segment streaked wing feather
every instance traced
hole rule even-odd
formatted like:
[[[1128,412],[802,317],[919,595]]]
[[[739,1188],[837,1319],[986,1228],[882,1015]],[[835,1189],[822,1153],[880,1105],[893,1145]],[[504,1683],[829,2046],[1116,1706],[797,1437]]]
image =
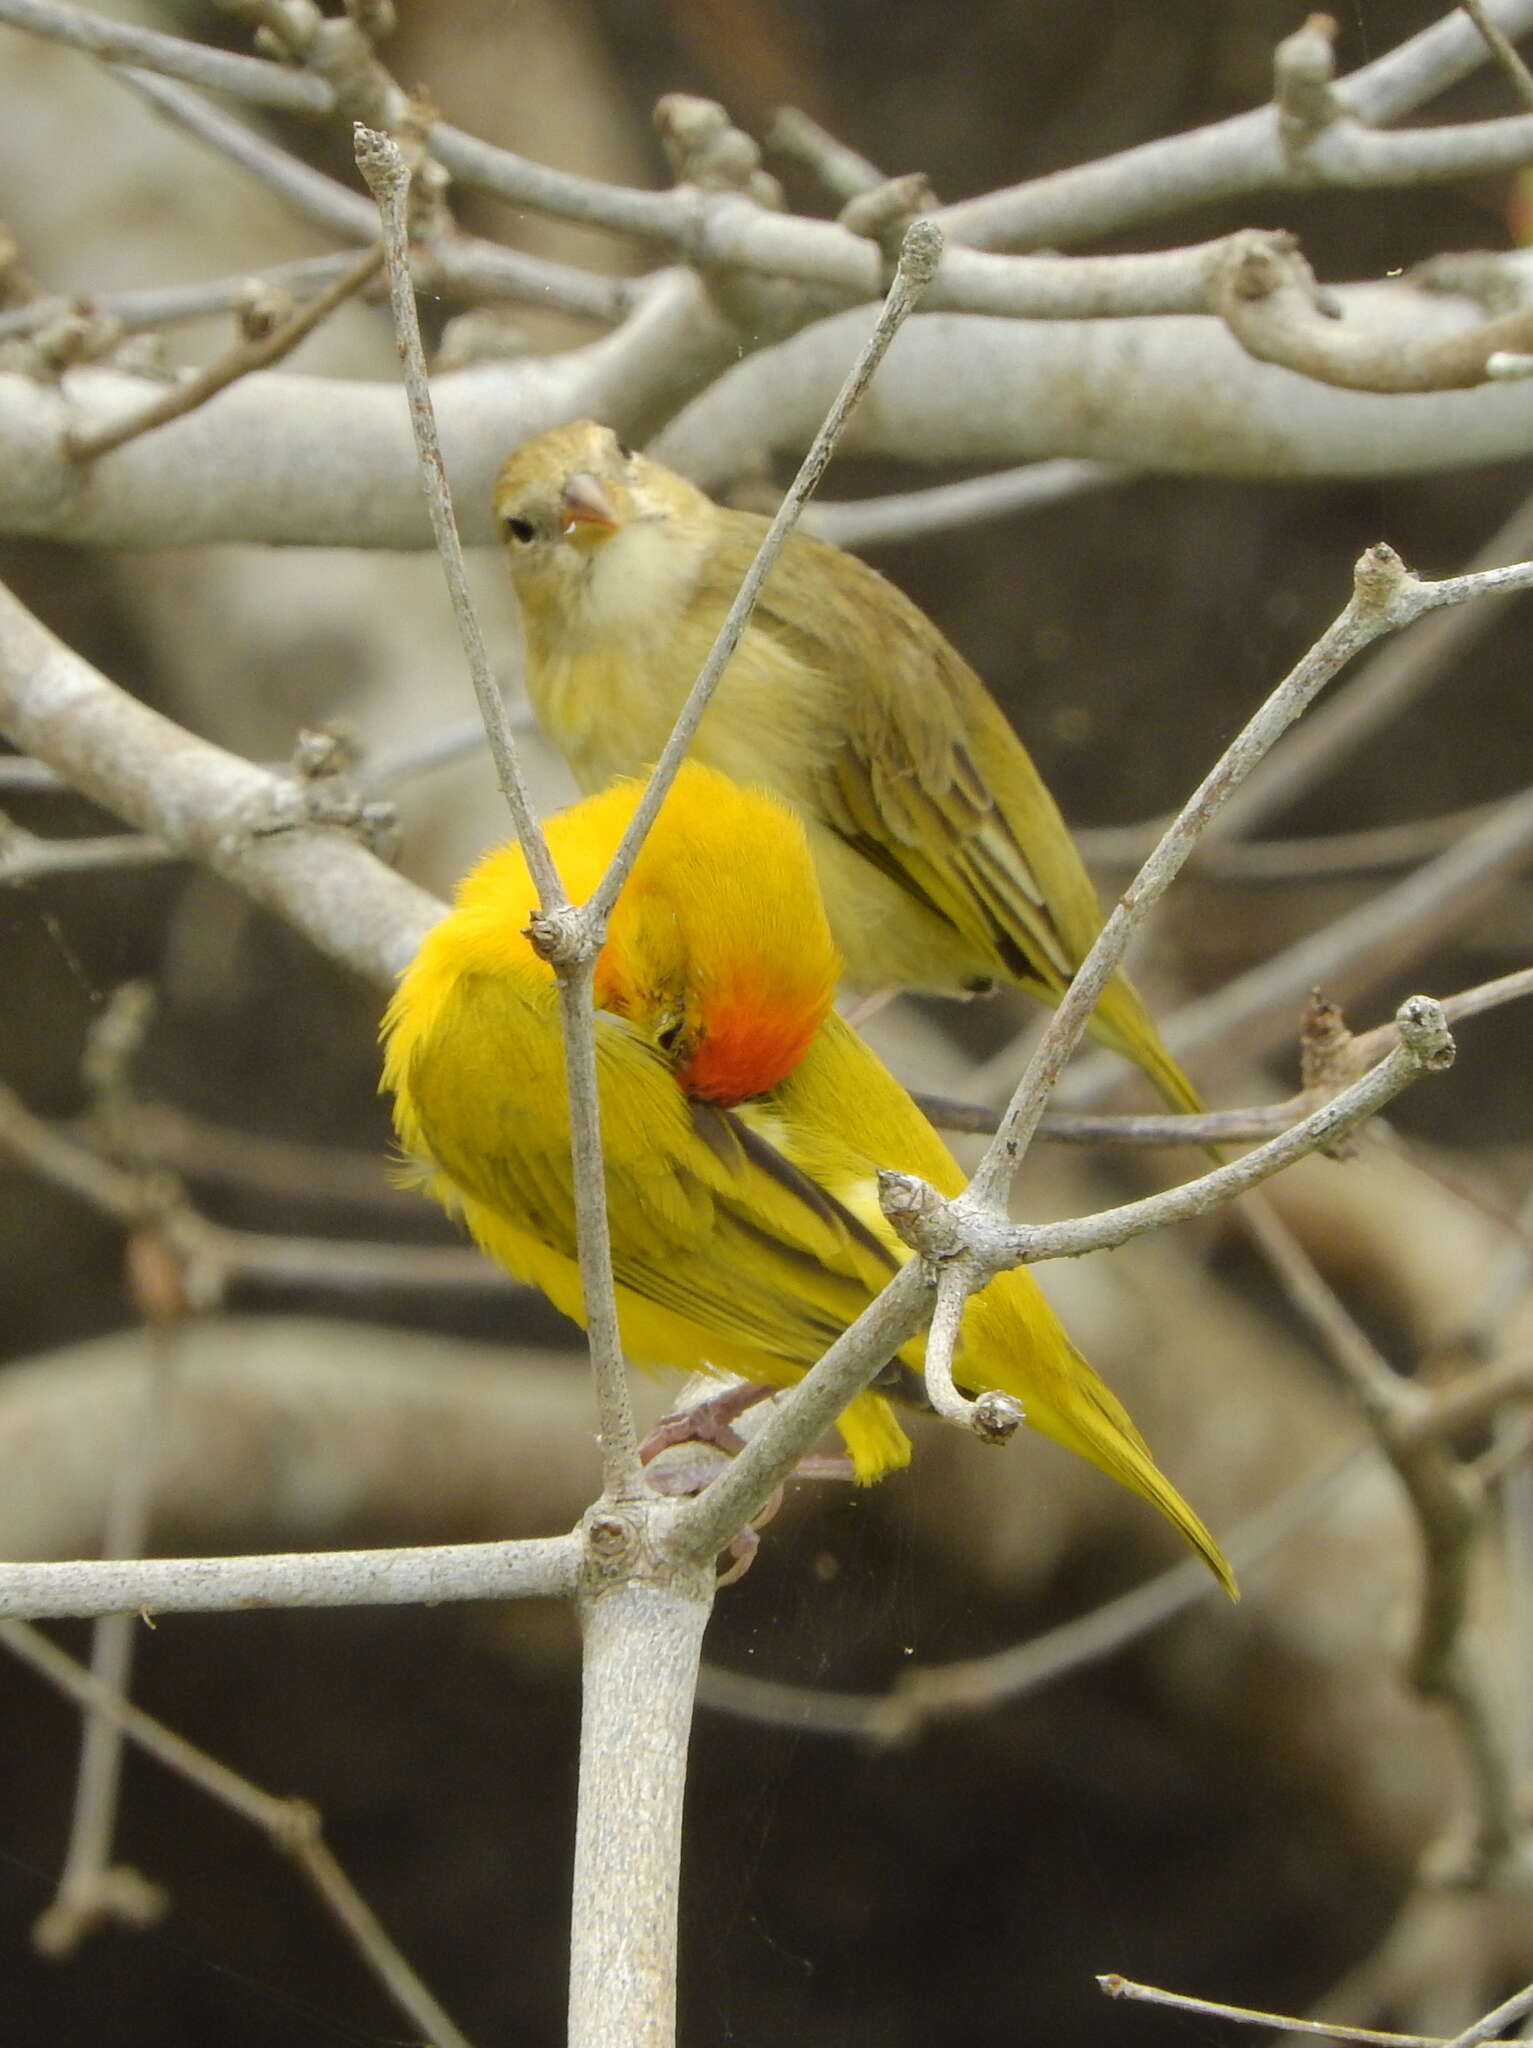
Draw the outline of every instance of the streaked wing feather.
[[[796,536],[757,610],[754,630],[770,635],[816,671],[837,701],[845,742],[821,775],[818,798],[825,819],[980,947],[1055,995],[1079,963],[1081,933],[1065,933],[1024,839],[1032,805],[1004,799],[975,757],[988,738],[1013,767],[1018,753],[1004,720],[966,664],[899,591],[862,563],[836,578],[836,613],[795,603],[792,568],[816,542]],[[1090,902],[1068,907],[1090,938],[1096,919]],[[1031,797],[1036,776],[1024,762]]]
[[[687,1103],[658,1052],[620,1018],[597,1018],[597,1047],[614,1271],[622,1286],[699,1324],[800,1363],[811,1363],[897,1268],[895,1259],[862,1223],[756,1133],[725,1110]],[[566,1100],[562,1067],[548,1065],[506,1089],[499,1048],[528,1041],[497,1008],[525,998],[493,978],[465,979],[442,1023],[433,1059],[413,1083],[422,1125],[439,1168],[462,1190],[568,1258],[576,1257],[573,1187],[566,1119],[548,1112]],[[472,1131],[473,1144],[455,1147],[437,1133]]]

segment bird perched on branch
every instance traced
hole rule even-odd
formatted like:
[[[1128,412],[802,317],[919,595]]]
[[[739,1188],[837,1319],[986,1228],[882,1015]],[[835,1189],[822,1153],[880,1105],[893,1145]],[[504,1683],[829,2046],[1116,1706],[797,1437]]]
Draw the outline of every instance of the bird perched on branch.
[[[840,970],[801,824],[780,802],[695,763],[684,764],[617,900],[595,971],[597,1060],[608,1210],[622,1345],[641,1364],[726,1371],[774,1387],[797,1381],[910,1257],[878,1206],[878,1169],[916,1174],[950,1197],[964,1186],[961,1171],[907,1094],[830,1006]],[[526,935],[537,897],[515,842],[488,854],[460,885],[452,912],[428,934],[386,1012],[384,1086],[393,1091],[395,1128],[420,1180],[500,1263],[582,1321],[567,1095],[555,978]],[[1160,1472],[1127,1413],[1074,1347],[1030,1273],[1021,1268],[999,1275],[967,1304],[953,1370],[961,1387],[1013,1394],[1034,1427],[1158,1507],[1234,1593],[1232,1573],[1206,1528]],[[868,1482],[907,1462],[911,1449],[885,1395],[921,1397],[922,1339],[913,1340],[838,1422],[859,1480]],[[567,892],[582,901],[597,884],[637,803],[641,785],[626,780],[549,820],[548,840]]]
[[[915,604],[859,558],[798,533],[789,538],[700,727],[692,755],[738,780],[763,784],[791,803],[805,823],[847,980],[864,992],[903,987],[956,996],[1007,982],[1054,1004],[1101,929],[1100,905],[1060,814],[1025,749],[977,676]],[[529,696],[541,725],[588,792],[656,758],[768,525],[758,514],[721,508],[679,475],[623,446],[610,429],[586,420],[541,434],[508,458],[495,484],[494,507],[523,611]],[[1093,1035],[1138,1064],[1175,1109],[1203,1107],[1130,982],[1120,972],[1099,999]]]

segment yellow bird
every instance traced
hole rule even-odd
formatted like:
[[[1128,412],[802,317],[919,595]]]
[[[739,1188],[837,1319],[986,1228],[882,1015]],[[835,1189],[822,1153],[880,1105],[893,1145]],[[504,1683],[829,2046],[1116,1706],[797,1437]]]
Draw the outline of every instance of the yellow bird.
[[[878,1208],[878,1169],[917,1173],[951,1197],[964,1186],[960,1169],[907,1094],[830,1006],[840,970],[801,825],[783,804],[690,761],[683,768],[617,902],[596,971],[598,1067],[607,1194],[622,1344],[636,1362],[692,1370],[713,1368],[776,1387],[797,1381],[910,1256]],[[393,1092],[395,1129],[422,1182],[500,1263],[581,1321],[568,1115],[555,980],[525,935],[536,897],[518,845],[489,853],[460,885],[452,912],[428,934],[386,1012],[383,1085]],[[1234,1577],[1207,1529],[1160,1472],[1127,1413],[1075,1349],[1030,1273],[1002,1273],[968,1303],[954,1371],[961,1386],[1014,1394],[1033,1428],[1090,1461],[1162,1511],[1234,1594]],[[593,890],[635,806],[641,785],[627,780],[549,820],[548,838],[566,889],[579,901]],[[882,1391],[854,1400],[838,1424],[861,1482],[907,1463],[911,1448]],[[923,1342],[912,1341],[879,1385],[919,1399]]]
[[[1006,982],[1054,1004],[1102,926],[1098,899],[1058,810],[1025,749],[975,674],[915,604],[862,560],[800,533],[789,539],[703,720],[692,755],[739,781],[763,784],[792,805],[806,824],[832,929],[852,987],[870,991],[899,987],[955,996]],[[511,455],[498,476],[493,503],[523,611],[530,701],[542,726],[587,792],[638,770],[658,754],[768,524],[760,515],[721,508],[683,478],[621,444],[609,428],[587,420],[544,433]],[[1199,1110],[1202,1101],[1164,1045],[1140,996],[1121,972],[1100,998],[1093,1035],[1140,1065],[1173,1108]]]

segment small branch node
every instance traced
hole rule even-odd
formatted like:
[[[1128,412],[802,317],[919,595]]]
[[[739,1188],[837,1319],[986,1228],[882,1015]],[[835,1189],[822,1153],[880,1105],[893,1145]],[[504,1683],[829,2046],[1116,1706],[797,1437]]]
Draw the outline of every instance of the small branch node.
[[[905,232],[900,250],[899,273],[907,288],[917,293],[925,290],[935,276],[943,251],[945,240],[942,228],[932,219],[922,218],[912,222]]]
[[[1015,1397],[992,1390],[980,1395],[972,1404],[970,1424],[974,1434],[983,1442],[998,1445],[1006,1443],[1026,1419],[1022,1404]]]
[[[1388,543],[1382,541],[1372,545],[1359,557],[1354,569],[1354,601],[1363,609],[1390,618],[1402,599],[1419,588],[1418,580]]]
[[[1357,1078],[1357,1062],[1352,1052],[1355,1042],[1340,1005],[1328,999],[1318,986],[1311,990],[1300,1020],[1300,1070],[1302,1091],[1306,1094],[1332,1094]]]
[[[247,343],[264,341],[295,313],[297,303],[292,294],[267,280],[251,278],[237,288],[232,309],[239,334]]]
[[[31,1933],[34,1950],[50,1961],[61,1961],[73,1954],[88,1936],[110,1922],[140,1932],[154,1926],[169,1910],[170,1898],[166,1890],[129,1865],[116,1865],[94,1872],[74,1885],[62,1885],[56,1898],[34,1922]]]
[[[88,305],[80,304],[53,320],[23,344],[22,351],[33,374],[55,382],[69,369],[80,364],[97,361],[110,354],[123,339],[124,328],[120,319],[99,313]]]
[[[243,829],[250,838],[264,838],[309,827],[346,831],[380,858],[391,861],[397,849],[399,834],[397,810],[391,799],[366,797],[349,772],[359,757],[354,739],[339,727],[301,730],[295,743],[290,780],[279,784],[247,806]]]
[[[1415,995],[1406,999],[1397,1011],[1395,1020],[1402,1044],[1423,1070],[1438,1072],[1451,1068],[1456,1056],[1456,1048],[1442,1004],[1429,996]]]
[[[604,1498],[589,1510],[580,1527],[584,1545],[583,1578],[588,1590],[629,1583],[648,1574],[655,1562],[651,1523],[659,1502],[618,1502]]]
[[[733,124],[725,108],[718,102],[686,93],[665,94],[654,107],[654,125],[677,181],[706,191],[739,193],[770,211],[782,211],[785,197],[777,180],[761,168],[761,151],[752,138]]]
[[[1298,290],[1309,305],[1314,305],[1319,291],[1311,268],[1299,249],[1297,238],[1288,231],[1246,230],[1231,236],[1224,256],[1216,267],[1216,311],[1220,285],[1231,300],[1250,303],[1270,298],[1286,287]]]
[[[1274,98],[1278,111],[1280,136],[1286,152],[1297,154],[1346,111],[1334,91],[1336,20],[1326,13],[1315,13],[1277,46],[1274,55]]]
[[[877,1176],[880,1207],[895,1232],[909,1248],[939,1266],[964,1255],[968,1248],[967,1235],[953,1205],[919,1176],[891,1170],[880,1170]]]
[[[344,118],[391,130],[398,126],[405,109],[405,96],[377,59],[370,36],[356,19],[345,17],[323,18],[314,35],[306,55],[306,68],[329,84],[334,91],[336,112]]]
[[[926,173],[917,172],[890,178],[850,199],[838,214],[838,223],[853,234],[876,243],[890,272],[905,259],[904,239],[917,220],[933,211],[938,201]],[[936,253],[920,282],[929,283],[942,250],[939,240]]]
[[[403,151],[390,135],[359,121],[353,124],[354,154],[360,173],[378,205],[401,204],[408,190],[411,173]]]
[[[564,904],[540,911],[534,915],[524,933],[537,955],[559,973],[576,970],[599,954],[605,931],[593,927],[587,906]]]
[[[1507,350],[1492,350],[1485,360],[1485,376],[1492,381],[1518,381],[1533,376],[1533,354]]]
[[[338,722],[318,727],[300,729],[294,744],[291,767],[302,780],[316,780],[348,774],[359,765],[361,749],[354,733],[344,724]]]
[[[307,1800],[296,1795],[277,1798],[271,1809],[269,1833],[274,1844],[285,1853],[301,1858],[322,1840],[323,1828],[322,1817],[317,1807]]]

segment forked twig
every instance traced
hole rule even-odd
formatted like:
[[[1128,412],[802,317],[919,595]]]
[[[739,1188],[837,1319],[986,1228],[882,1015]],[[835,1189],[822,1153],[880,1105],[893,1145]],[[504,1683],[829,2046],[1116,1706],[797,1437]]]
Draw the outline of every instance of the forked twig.
[[[410,1966],[324,1842],[318,1811],[304,1800],[275,1797],[246,1780],[104,1684],[35,1629],[20,1621],[0,1620],[0,1643],[84,1709],[108,1719],[148,1754],[266,1835],[275,1847],[292,1858],[386,1990],[413,2024],[423,2028],[433,2048],[470,2048],[470,2044]]]

